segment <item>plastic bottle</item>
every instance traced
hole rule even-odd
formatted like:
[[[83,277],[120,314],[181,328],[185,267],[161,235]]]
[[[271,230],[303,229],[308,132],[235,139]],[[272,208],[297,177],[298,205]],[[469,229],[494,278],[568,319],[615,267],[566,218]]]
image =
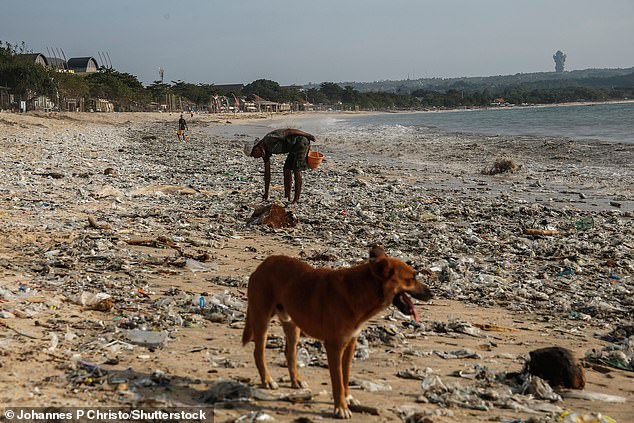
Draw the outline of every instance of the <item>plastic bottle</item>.
[[[297,366],[301,368],[305,367],[309,365],[311,361],[311,357],[309,353],[304,347],[298,349],[296,356],[296,360]]]

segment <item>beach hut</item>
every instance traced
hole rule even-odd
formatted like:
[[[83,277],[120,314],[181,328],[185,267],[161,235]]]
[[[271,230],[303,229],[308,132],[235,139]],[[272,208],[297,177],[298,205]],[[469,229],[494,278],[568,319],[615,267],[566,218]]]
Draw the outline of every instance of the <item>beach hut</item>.
[[[106,99],[97,98],[89,99],[89,112],[114,112],[114,104]]]
[[[259,112],[276,112],[278,111],[279,103],[271,101],[265,100],[256,100],[255,103],[257,107]]]

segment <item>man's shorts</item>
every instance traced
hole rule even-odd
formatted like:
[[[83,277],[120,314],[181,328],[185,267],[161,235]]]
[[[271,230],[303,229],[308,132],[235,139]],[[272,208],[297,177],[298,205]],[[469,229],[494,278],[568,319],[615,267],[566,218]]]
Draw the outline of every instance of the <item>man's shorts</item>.
[[[310,141],[306,138],[302,136],[295,136],[294,142],[284,164],[284,170],[296,170],[303,171],[308,169],[307,157],[310,149]]]

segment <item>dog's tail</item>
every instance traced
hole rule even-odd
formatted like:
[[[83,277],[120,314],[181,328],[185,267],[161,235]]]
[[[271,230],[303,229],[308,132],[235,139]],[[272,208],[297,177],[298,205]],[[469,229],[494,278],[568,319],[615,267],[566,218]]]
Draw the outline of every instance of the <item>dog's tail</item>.
[[[245,320],[245,324],[242,337],[242,343],[244,347],[247,343],[249,343],[253,338],[253,334],[252,327],[250,323],[249,314],[249,310],[247,306],[247,312]]]

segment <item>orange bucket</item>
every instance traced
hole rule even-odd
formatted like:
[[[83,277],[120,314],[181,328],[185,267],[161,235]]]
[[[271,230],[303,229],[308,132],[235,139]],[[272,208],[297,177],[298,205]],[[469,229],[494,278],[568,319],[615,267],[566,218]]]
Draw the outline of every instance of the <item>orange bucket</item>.
[[[308,166],[312,169],[317,169],[320,165],[325,155],[321,153],[316,151],[309,151],[307,160],[308,164]]]

